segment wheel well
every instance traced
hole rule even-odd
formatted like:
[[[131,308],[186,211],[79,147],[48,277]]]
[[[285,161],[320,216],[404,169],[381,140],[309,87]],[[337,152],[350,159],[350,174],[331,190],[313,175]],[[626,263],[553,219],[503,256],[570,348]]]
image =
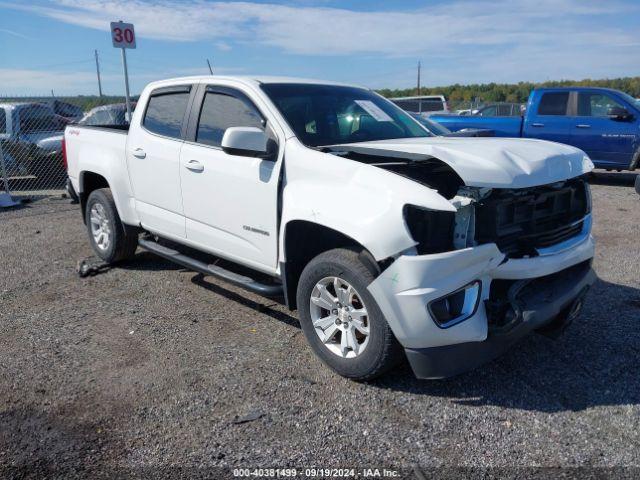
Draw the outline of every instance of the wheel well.
[[[102,176],[93,172],[82,172],[80,176],[80,188],[81,192],[79,196],[83,221],[85,220],[85,210],[87,201],[90,194],[95,190],[102,188],[109,188],[109,185],[106,179]]]
[[[286,262],[283,266],[283,280],[285,297],[288,307],[292,310],[296,310],[296,295],[299,278],[305,266],[315,257],[321,253],[336,248],[351,248],[358,252],[362,261],[372,272],[376,277],[380,272],[380,268],[372,255],[360,244],[350,237],[328,227],[302,220],[293,220],[286,225],[284,243]]]

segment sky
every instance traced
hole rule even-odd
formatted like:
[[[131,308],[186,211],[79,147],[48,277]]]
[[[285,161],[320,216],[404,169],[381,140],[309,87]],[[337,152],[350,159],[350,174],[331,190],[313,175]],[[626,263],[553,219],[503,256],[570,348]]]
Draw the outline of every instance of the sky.
[[[208,74],[206,59],[211,59],[215,74],[280,75],[324,79],[358,84],[373,88],[405,88],[415,86],[418,60],[422,65],[422,84],[429,86],[497,82],[507,82],[635,76],[640,73],[640,0],[425,0],[360,0],[224,1],[202,0],[0,0],[0,95],[48,95],[97,94],[94,49],[99,53],[104,93],[122,95],[124,90],[120,51],[112,47],[108,23],[119,20],[135,24],[138,49],[127,51],[132,93],[138,93],[150,81],[178,76]]]

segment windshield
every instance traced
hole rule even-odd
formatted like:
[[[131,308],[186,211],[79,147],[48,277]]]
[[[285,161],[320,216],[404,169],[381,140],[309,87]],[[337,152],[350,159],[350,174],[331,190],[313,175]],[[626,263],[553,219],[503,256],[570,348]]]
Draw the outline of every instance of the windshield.
[[[623,92],[619,92],[624,99],[632,105],[637,108],[640,109],[640,99],[635,98],[630,95]]]
[[[354,87],[305,84],[263,84],[262,88],[275,104],[297,136],[306,145],[312,147],[338,144],[401,138],[426,137],[431,135],[399,108],[390,102],[368,90]]]
[[[417,115],[412,115],[416,120],[426,128],[433,134],[439,136],[450,134],[451,132],[449,129],[432,120],[416,114]]]

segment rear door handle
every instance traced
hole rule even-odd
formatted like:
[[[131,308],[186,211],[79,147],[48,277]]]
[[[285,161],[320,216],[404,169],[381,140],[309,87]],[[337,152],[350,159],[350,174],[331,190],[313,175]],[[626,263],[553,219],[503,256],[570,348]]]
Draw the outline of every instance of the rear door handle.
[[[133,155],[137,158],[143,159],[146,158],[146,154],[144,150],[141,148],[137,148],[133,151]]]
[[[544,124],[542,123],[532,123],[532,126],[535,127],[544,127]]]
[[[591,125],[585,124],[579,124],[575,126],[578,128],[591,128]]]
[[[185,167],[190,170],[196,172],[202,172],[204,169],[204,165],[198,161],[196,160],[191,160],[185,164]]]

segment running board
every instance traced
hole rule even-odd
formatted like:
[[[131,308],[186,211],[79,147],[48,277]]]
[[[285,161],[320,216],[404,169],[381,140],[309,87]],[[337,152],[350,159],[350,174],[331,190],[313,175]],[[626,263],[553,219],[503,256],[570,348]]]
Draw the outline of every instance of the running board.
[[[281,285],[272,285],[260,283],[253,279],[230,271],[216,265],[209,265],[186,255],[178,251],[159,244],[157,242],[140,238],[138,241],[140,247],[157,255],[192,270],[215,277],[258,294],[268,297],[277,297],[283,295],[283,289]]]

